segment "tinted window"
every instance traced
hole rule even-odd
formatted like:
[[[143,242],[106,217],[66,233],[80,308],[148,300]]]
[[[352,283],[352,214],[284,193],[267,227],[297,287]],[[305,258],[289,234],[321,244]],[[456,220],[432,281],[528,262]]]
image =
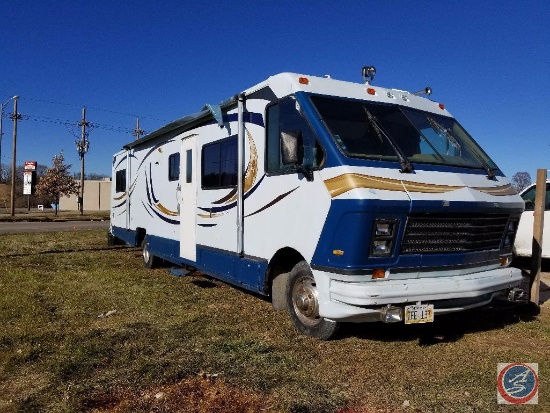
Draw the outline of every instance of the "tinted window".
[[[186,183],[192,183],[192,150],[187,150],[186,153]]]
[[[496,165],[485,153],[455,119],[441,115],[395,105],[380,104],[373,102],[314,96],[311,99],[338,146],[347,156],[361,158],[395,161],[399,160],[398,151],[412,162],[495,169]]]
[[[525,210],[529,211],[533,211],[535,206],[536,186],[533,186],[521,195],[525,203]],[[546,191],[545,210],[550,211],[550,184],[547,184]]]
[[[237,185],[237,137],[235,136],[224,140],[205,145],[202,150],[202,169],[201,180],[203,189],[209,189],[233,187]]]
[[[180,165],[180,153],[176,153],[169,156],[169,169],[168,173],[169,181],[174,181],[179,179]]]
[[[115,188],[116,192],[122,192],[126,191],[126,169],[124,169],[116,172],[115,179]]]

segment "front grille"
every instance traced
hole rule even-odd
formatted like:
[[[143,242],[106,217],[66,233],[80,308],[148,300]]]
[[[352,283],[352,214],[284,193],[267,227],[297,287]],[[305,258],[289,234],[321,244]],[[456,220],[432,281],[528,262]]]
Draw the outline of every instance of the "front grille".
[[[411,215],[407,223],[401,247],[401,254],[430,254],[457,253],[498,249],[505,232],[509,216],[504,214],[448,215],[427,214],[423,215]]]

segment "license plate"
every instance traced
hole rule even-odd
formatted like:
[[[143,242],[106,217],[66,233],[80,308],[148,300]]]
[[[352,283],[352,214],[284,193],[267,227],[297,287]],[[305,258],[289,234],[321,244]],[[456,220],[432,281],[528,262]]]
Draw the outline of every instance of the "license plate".
[[[405,307],[405,324],[427,323],[434,321],[434,309],[433,304],[418,304],[414,305],[410,305]]]

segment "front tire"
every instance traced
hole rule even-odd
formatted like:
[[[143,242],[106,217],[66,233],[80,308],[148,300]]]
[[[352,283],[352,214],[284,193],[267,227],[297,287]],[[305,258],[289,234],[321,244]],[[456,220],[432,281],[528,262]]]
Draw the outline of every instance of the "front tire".
[[[142,252],[143,262],[145,267],[151,269],[157,267],[159,264],[159,258],[153,255],[148,248],[148,244],[145,239],[142,242]]]
[[[295,327],[304,334],[310,336],[323,340],[328,340],[336,333],[339,327],[339,323],[334,321],[325,319],[319,315],[319,309],[318,294],[315,280],[309,266],[306,261],[301,261],[294,266],[289,275],[286,288],[286,294],[287,308],[291,319]]]

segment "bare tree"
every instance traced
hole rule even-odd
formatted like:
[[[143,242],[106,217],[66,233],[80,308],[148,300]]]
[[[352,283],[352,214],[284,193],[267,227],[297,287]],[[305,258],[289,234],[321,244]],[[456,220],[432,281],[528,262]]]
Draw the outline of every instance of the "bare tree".
[[[45,175],[40,178],[36,186],[36,190],[37,194],[50,197],[54,200],[55,206],[55,214],[57,216],[60,197],[64,195],[78,194],[79,190],[79,185],[71,175],[69,171],[72,165],[65,165],[63,154],[61,153],[53,157],[53,164],[52,168],[47,168]]]
[[[532,182],[531,175],[527,172],[518,172],[512,176],[511,182],[514,187],[518,193],[522,191],[525,188],[529,186]]]
[[[88,180],[105,180],[105,178],[110,178],[110,176],[105,174],[91,172],[93,173],[88,173],[84,175],[85,179]],[[74,173],[73,176],[76,180],[80,180],[80,171]]]

